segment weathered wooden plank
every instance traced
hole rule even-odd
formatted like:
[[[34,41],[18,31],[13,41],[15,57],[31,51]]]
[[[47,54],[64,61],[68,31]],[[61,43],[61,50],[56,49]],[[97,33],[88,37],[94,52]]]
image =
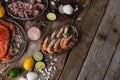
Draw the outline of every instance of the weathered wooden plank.
[[[103,80],[120,80],[120,42],[119,40],[119,44],[116,51],[114,56],[113,57],[112,61],[109,68],[108,69],[107,73],[106,71],[105,79]]]
[[[107,73],[106,71],[105,79],[103,80],[120,80],[120,42],[119,40],[119,44],[116,51],[114,56],[113,57],[112,61],[109,67]],[[114,23],[116,23],[115,26],[116,27],[115,32],[120,35],[120,13],[119,15],[120,11],[120,5],[117,3],[120,3],[120,1],[117,0],[114,7],[116,10],[115,14],[114,17],[115,15]],[[117,27],[118,27],[118,28],[117,29]]]
[[[110,0],[92,0],[91,4],[91,7],[90,5],[89,10],[86,16],[86,20],[85,18],[83,25],[82,23],[81,32],[82,33],[78,43],[75,47],[71,52],[67,62],[63,71],[59,80],[76,80],[80,70],[83,62],[87,54],[87,52],[89,49],[91,43],[98,28],[98,26],[102,18],[108,2]],[[91,0],[87,0],[90,1],[91,1]]]
[[[75,23],[77,27],[77,30],[79,30],[81,25],[82,24],[84,20],[86,15],[89,8],[90,3],[89,5],[90,1],[88,0],[77,0],[77,1],[80,5],[84,7],[84,10],[82,11],[77,19],[73,19],[75,20],[71,22],[74,23]],[[62,72],[67,59],[69,55],[70,54],[63,54],[58,56],[60,64],[58,67],[58,70],[57,70],[55,75],[53,76],[52,80],[58,80]],[[53,27],[55,27],[57,25],[61,25],[63,23],[64,24],[65,23],[69,23],[72,21],[67,20],[69,21],[65,21],[61,22],[57,21],[53,23]]]
[[[110,0],[110,1],[105,14],[99,28],[97,33],[95,37],[95,39],[94,39],[89,52],[87,57],[81,70],[80,74],[78,78],[78,80],[103,80],[110,63],[115,51],[117,46],[118,46],[118,43],[120,39],[120,26],[119,28],[120,22],[120,17],[119,13],[120,7],[119,5],[120,1],[116,0]],[[108,80],[112,80],[109,76]],[[115,80],[117,79],[112,79]]]

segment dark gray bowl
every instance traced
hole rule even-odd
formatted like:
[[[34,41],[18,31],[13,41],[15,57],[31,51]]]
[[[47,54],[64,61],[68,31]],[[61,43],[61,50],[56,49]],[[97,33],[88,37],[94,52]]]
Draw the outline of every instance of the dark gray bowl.
[[[3,19],[5,21],[9,23],[12,23],[14,26],[15,27],[15,35],[14,38],[12,40],[10,40],[10,46],[13,46],[15,44],[16,45],[16,42],[13,41],[17,38],[17,40],[22,40],[17,42],[17,43],[20,44],[20,48],[18,49],[18,52],[15,53],[12,53],[12,58],[9,60],[8,61],[0,61],[0,64],[7,64],[7,63],[11,63],[16,61],[19,60],[22,56],[24,54],[25,51],[27,46],[27,43],[28,43],[28,39],[27,39],[27,36],[23,28],[22,28],[22,26],[18,23],[10,19]],[[17,36],[22,36],[18,39]],[[13,49],[15,49],[14,47]],[[14,46],[15,47],[15,46]]]
[[[22,18],[13,14],[10,12],[8,7],[7,7],[11,2],[11,0],[7,0],[9,1],[6,3],[6,10],[8,14],[9,15],[13,18],[15,19],[22,20],[32,20],[38,17],[43,15],[45,11],[48,7],[48,0],[44,0],[43,4],[44,3],[45,4],[45,8],[46,9],[42,10],[42,12],[37,16],[26,18]]]

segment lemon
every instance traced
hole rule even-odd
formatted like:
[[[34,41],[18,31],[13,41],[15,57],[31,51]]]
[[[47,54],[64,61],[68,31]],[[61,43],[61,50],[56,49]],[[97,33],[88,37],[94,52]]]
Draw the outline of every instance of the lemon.
[[[1,4],[0,7],[0,18],[2,18],[5,14],[5,10],[3,6]]]
[[[25,70],[31,70],[33,67],[35,62],[34,61],[32,57],[29,57],[25,59],[23,66]]]

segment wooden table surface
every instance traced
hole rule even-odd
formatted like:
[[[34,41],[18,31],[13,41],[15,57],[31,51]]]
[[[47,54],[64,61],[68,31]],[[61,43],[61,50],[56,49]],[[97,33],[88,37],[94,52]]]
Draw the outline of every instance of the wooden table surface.
[[[58,60],[56,64],[57,64],[57,69],[55,73],[50,80],[120,80],[120,0],[77,0],[79,1],[77,2],[83,6],[83,10],[79,15],[75,22],[78,27],[77,28],[79,32],[79,38],[78,42],[75,46],[70,52],[65,54],[57,55]],[[40,46],[40,42],[39,40],[35,42],[31,41],[29,41],[28,47],[25,53],[21,59],[14,63],[9,68],[17,66],[22,67],[22,64],[24,60],[27,56],[32,54],[35,51],[39,51]],[[62,22],[57,21],[49,24],[53,25],[59,24]],[[5,78],[2,80],[19,80],[17,79],[9,79]],[[5,76],[6,74],[2,75]]]

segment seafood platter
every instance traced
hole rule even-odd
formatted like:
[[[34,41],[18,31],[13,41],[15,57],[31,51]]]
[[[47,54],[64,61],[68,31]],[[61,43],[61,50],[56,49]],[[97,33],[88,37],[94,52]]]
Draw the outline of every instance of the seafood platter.
[[[27,45],[27,38],[25,33],[22,27],[16,22],[12,20],[8,19],[3,19],[5,20],[0,20],[0,63],[9,63],[15,61],[21,57],[24,52]]]
[[[79,5],[74,1],[69,3],[69,0],[17,0],[2,0],[0,6],[0,80],[4,80],[2,79],[9,80],[52,80],[51,76],[52,77],[56,75],[56,71],[60,69],[60,64],[62,61],[62,59],[58,60],[60,56],[61,55],[68,54],[70,50],[72,50],[75,46],[78,41],[78,32],[76,24],[75,26],[74,17],[72,20],[71,16],[72,17],[79,12]],[[59,21],[60,18],[65,19],[69,19],[71,20],[67,22],[63,21],[63,22]]]
[[[48,54],[55,54],[62,53],[72,48],[73,48],[73,47],[77,41],[78,35],[77,31],[74,26],[67,24],[63,25],[62,25],[60,29],[59,28],[55,30],[50,34],[47,35],[44,39],[41,46],[42,51]]]

